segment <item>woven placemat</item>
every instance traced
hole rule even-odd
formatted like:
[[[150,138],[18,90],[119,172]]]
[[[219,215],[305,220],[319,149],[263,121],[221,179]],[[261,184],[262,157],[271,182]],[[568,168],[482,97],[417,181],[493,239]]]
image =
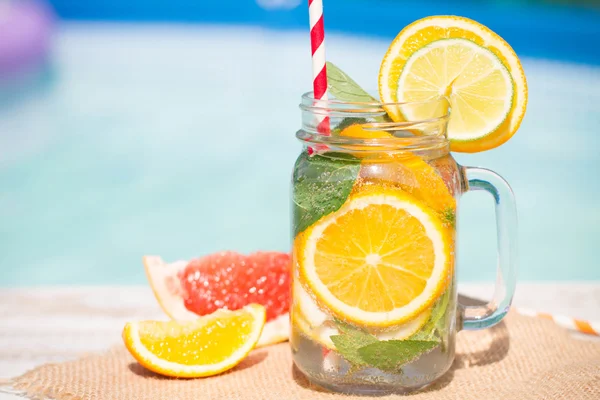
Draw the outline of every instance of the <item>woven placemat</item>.
[[[600,343],[572,338],[568,332],[543,319],[522,316],[510,313],[504,321],[495,327],[484,331],[459,333],[457,341],[457,355],[451,370],[429,389],[409,395],[416,400],[491,400],[560,399],[571,400],[600,400]],[[143,369],[120,345],[104,354],[88,356],[75,361],[41,366],[12,381],[12,387],[30,398],[66,400],[84,399],[105,400],[186,400],[191,399],[230,400],[365,399],[365,397],[355,397],[329,393],[312,386],[292,365],[289,344],[282,344],[256,350],[236,368],[220,376],[191,380],[166,379]],[[377,399],[400,399],[406,396],[389,395]]]

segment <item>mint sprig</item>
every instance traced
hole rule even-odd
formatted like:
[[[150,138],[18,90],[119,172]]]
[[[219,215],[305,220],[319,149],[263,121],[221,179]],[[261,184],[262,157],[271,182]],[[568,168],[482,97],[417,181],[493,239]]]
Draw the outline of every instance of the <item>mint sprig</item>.
[[[368,364],[361,356],[359,353],[360,348],[368,344],[378,343],[378,339],[372,335],[358,336],[350,334],[345,334],[343,335],[334,335],[330,337],[336,348],[341,355],[354,366],[367,366]]]
[[[436,340],[440,341],[443,337],[443,332],[446,328],[446,324],[445,317],[449,302],[451,293],[450,287],[448,288],[444,294],[440,297],[434,305],[432,311],[428,320],[420,330],[409,339],[418,340]]]
[[[327,78],[329,91],[339,100],[354,102],[378,102],[375,98],[370,95],[363,89],[351,78],[344,72],[334,64],[330,62],[327,62]]]
[[[383,371],[394,372],[399,370],[402,366],[415,360],[424,354],[432,350],[439,345],[439,341],[403,340],[388,340],[386,341],[380,341],[362,347],[358,349],[358,353],[361,359],[370,365]]]
[[[369,122],[368,120],[364,118],[359,118],[350,117],[342,119],[342,121],[338,123],[332,131],[332,135],[335,136],[339,136],[343,130],[350,126],[357,124],[365,124]]]
[[[333,63],[327,61],[327,70],[328,90],[334,95],[337,100],[352,102],[378,102],[378,100],[372,96],[359,85],[343,71]],[[349,126],[357,124],[364,124],[370,122],[390,122],[391,120],[385,111],[382,108],[381,115],[377,115],[368,120],[364,118],[352,117],[345,118],[339,123],[335,127],[332,131],[333,136],[339,135],[343,130]]]
[[[443,223],[448,224],[450,227],[455,228],[456,224],[456,216],[455,209],[451,207],[447,207],[449,208],[445,208],[441,213],[441,216]]]
[[[375,336],[341,321],[337,320],[335,322],[338,329],[342,334],[330,336],[338,351],[342,356],[354,366],[366,366],[367,364],[361,357],[358,351],[363,346],[378,342],[379,341]]]
[[[444,294],[440,297],[434,306],[429,320],[425,327],[424,326],[425,330],[435,327],[437,330],[441,330],[445,329],[446,324],[445,317],[452,291],[450,287],[448,287]]]
[[[360,169],[360,160],[349,154],[330,152],[326,156],[318,155],[310,156],[304,151],[296,162],[293,180],[293,222],[294,236],[303,231],[325,215],[338,210],[349,196]]]
[[[392,372],[399,372],[401,367],[413,361],[441,345],[444,346],[443,339],[447,323],[446,314],[452,293],[450,286],[433,306],[429,319],[418,332],[406,340],[381,340],[369,333],[339,320],[335,321],[340,334],[331,337],[336,349],[354,368],[367,366],[377,368],[383,371]]]
[[[374,335],[340,321],[336,321],[336,325],[341,334],[330,337],[336,347],[336,350],[351,364],[353,368],[364,366],[377,368],[383,371],[394,372],[398,372],[401,367],[437,347],[441,343],[437,340],[379,340]]]

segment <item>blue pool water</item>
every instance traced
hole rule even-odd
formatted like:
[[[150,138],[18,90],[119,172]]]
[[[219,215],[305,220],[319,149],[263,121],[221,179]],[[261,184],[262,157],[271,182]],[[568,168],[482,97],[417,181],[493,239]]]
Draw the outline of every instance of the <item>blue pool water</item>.
[[[17,100],[6,100],[0,108],[0,286],[75,283],[145,283],[141,260],[143,254],[158,254],[169,260],[188,258],[227,248],[245,252],[261,249],[288,250],[288,183],[292,164],[300,148],[293,134],[300,124],[299,96],[310,87],[310,57],[305,33],[229,26],[142,26],[69,23],[62,25],[57,37],[52,67],[45,81]],[[600,67],[523,58],[529,82],[530,104],[520,132],[505,146],[483,154],[455,156],[461,164],[484,166],[498,171],[514,186],[520,214],[520,278],[525,280],[600,279],[597,250],[600,239],[600,112]],[[469,194],[461,201],[459,263],[461,281],[494,279],[495,246],[492,201],[483,195]],[[336,34],[328,35],[328,57],[365,86],[375,87],[378,67],[389,41]]]

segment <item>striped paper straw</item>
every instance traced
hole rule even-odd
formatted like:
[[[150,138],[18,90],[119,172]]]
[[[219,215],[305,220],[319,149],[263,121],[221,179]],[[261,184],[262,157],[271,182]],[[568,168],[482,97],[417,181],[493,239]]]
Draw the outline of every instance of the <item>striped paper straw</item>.
[[[559,326],[570,330],[589,335],[600,336],[600,323],[587,321],[582,320],[565,316],[550,314],[524,308],[517,308],[516,310],[519,314],[528,316],[544,318],[552,321]]]
[[[312,57],[313,83],[314,98],[317,100],[328,100],[327,89],[327,77],[325,51],[325,34],[324,29],[323,6],[322,0],[309,0],[309,11],[310,33]],[[330,135],[330,128],[329,117],[325,116],[318,116],[319,123],[317,128],[319,132],[325,135]]]

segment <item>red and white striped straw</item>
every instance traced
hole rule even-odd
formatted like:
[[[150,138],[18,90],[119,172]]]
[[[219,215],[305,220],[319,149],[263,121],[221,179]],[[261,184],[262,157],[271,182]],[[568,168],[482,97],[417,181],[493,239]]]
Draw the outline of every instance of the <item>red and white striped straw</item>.
[[[327,78],[325,48],[325,39],[323,9],[323,0],[309,0],[309,9],[310,31],[312,58],[313,80],[313,88],[315,100],[328,100],[327,89]],[[318,130],[321,134],[330,135],[330,128],[329,117],[325,116],[318,116],[319,121]]]

